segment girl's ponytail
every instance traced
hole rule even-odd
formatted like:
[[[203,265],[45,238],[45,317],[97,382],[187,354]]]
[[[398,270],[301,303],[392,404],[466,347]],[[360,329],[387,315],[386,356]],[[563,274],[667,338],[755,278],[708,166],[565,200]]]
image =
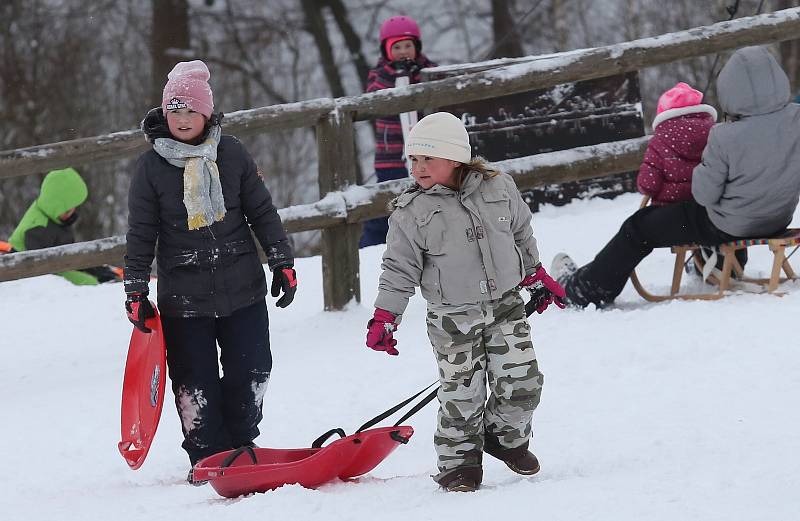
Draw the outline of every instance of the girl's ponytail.
[[[492,167],[483,157],[475,156],[467,163],[463,163],[458,167],[456,169],[455,175],[457,188],[460,190],[463,181],[469,173],[474,172],[480,173],[484,179],[489,179],[500,174],[500,172]]]

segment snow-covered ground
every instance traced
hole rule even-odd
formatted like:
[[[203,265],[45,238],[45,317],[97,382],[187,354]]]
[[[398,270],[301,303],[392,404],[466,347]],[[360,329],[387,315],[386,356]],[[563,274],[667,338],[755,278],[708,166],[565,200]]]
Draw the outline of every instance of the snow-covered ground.
[[[8,520],[76,520],[213,519],[217,521],[251,519],[404,519],[687,520],[796,520],[800,510],[799,439],[800,354],[795,333],[800,286],[785,284],[786,296],[738,295],[716,302],[645,303],[628,286],[613,310],[552,310],[532,318],[534,342],[546,381],[542,402],[535,416],[533,446],[543,470],[531,479],[515,475],[501,464],[487,457],[483,490],[473,494],[443,494],[429,477],[436,470],[432,439],[436,406],[430,405],[411,420],[416,432],[410,444],[398,448],[381,466],[356,482],[331,484],[315,491],[295,486],[236,500],[221,499],[210,486],[195,488],[184,483],[188,462],[182,450],[179,424],[168,392],[159,432],[144,467],[133,473],[118,454],[120,392],[130,327],[122,310],[122,287],[115,285],[81,289],[53,276],[0,284],[0,340],[3,362],[0,366],[0,449],[4,471],[0,472],[0,518]],[[333,426],[342,426],[348,431],[436,379],[435,365],[424,327],[424,300],[414,297],[398,334],[400,356],[392,357],[366,349],[363,340],[375,293],[382,247],[362,250],[362,303],[337,314],[322,312],[320,258],[301,259],[297,266],[301,287],[294,304],[285,311],[270,305],[274,365],[258,444],[271,447],[302,447]],[[546,266],[558,251],[569,251],[580,265],[590,259],[638,203],[638,195],[628,195],[612,200],[580,201],[561,208],[548,207],[534,217],[534,226]],[[653,286],[667,287],[673,259],[664,250],[645,260],[638,273]],[[753,249],[748,270],[766,272],[770,263],[763,248]]]

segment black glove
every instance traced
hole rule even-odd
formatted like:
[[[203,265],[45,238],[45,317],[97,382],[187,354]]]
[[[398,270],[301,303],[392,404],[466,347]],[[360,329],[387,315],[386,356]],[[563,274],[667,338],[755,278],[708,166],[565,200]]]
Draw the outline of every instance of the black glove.
[[[151,318],[155,316],[155,311],[147,296],[140,293],[132,293],[127,296],[125,304],[128,319],[136,328],[145,333],[150,333],[151,329],[145,326],[146,319]]]
[[[391,67],[397,71],[397,76],[413,76],[420,72],[420,67],[418,63],[414,61],[410,60],[399,60],[391,62]]]
[[[541,284],[537,284],[527,288],[530,294],[530,300],[525,304],[526,316],[530,316],[535,311],[541,314],[546,306],[553,302],[553,293]]]
[[[273,278],[271,288],[271,295],[276,298],[282,289],[284,295],[275,303],[279,308],[285,308],[292,302],[297,289],[297,280],[295,270],[291,267],[282,266],[284,267],[276,267],[273,272]]]

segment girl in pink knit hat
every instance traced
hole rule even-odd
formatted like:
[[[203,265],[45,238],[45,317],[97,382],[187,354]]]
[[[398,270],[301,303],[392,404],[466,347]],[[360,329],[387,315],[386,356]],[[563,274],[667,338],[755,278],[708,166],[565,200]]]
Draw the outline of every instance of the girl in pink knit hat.
[[[158,303],[167,350],[168,368],[184,437],[183,445],[192,466],[201,459],[222,451],[253,445],[262,415],[262,402],[272,368],[266,301],[267,286],[254,235],[265,253],[272,277],[272,297],[284,293],[275,305],[286,308],[291,302],[297,288],[292,249],[263,177],[244,145],[233,136],[222,135],[220,114],[215,114],[209,69],[201,60],[178,63],[168,75],[160,106],[149,111],[141,126],[152,148],[139,157],[130,187],[126,263],[124,271],[127,316],[134,326],[146,332],[145,320],[155,314],[148,297],[151,265],[157,258],[158,280]],[[198,484],[190,470],[188,482]]]
[[[650,141],[637,178],[637,185],[640,192],[651,197],[651,205],[661,205],[692,200],[691,187],[692,172],[699,163],[708,139],[709,132],[716,122],[717,112],[713,107],[702,103],[703,94],[685,83],[681,82],[662,94],[658,101],[656,117],[653,122],[653,136]]]

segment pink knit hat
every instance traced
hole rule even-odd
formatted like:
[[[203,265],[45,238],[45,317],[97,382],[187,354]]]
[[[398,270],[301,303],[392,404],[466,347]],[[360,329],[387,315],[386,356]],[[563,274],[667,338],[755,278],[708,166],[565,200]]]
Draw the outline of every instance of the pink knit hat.
[[[659,98],[657,108],[657,115],[666,110],[701,104],[703,97],[702,92],[694,89],[686,83],[679,82],[676,86],[668,90]]]
[[[162,107],[165,113],[170,110],[187,107],[203,115],[208,119],[213,112],[213,95],[209,83],[210,73],[205,63],[199,60],[177,63],[168,75],[168,80],[163,90]]]

